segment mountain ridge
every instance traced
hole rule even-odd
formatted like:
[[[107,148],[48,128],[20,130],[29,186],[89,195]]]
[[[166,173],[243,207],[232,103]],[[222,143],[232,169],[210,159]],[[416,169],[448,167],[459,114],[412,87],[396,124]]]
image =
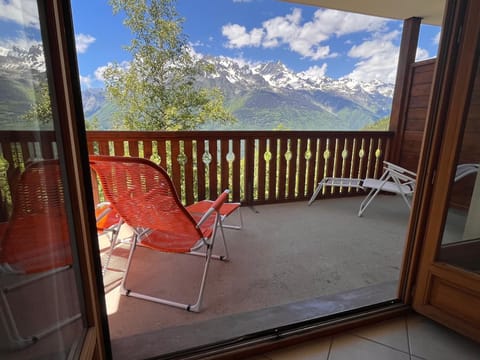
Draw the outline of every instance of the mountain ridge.
[[[198,79],[198,86],[219,88],[224,95],[225,105],[238,120],[236,124],[220,125],[211,123],[203,125],[201,129],[222,129],[226,130],[247,129],[264,129],[345,130],[359,130],[390,114],[394,86],[380,81],[362,82],[347,78],[334,79],[324,76],[313,75],[311,71],[295,72],[279,61],[252,64],[223,56],[202,56],[199,61],[206,61],[212,64],[215,70],[212,74]],[[45,64],[41,45],[34,45],[27,50],[16,48],[10,49],[0,48],[0,77],[5,85],[0,93],[0,121],[10,127],[16,128],[22,126],[22,115],[34,100],[36,91],[40,82],[45,80]],[[95,118],[101,129],[112,129],[111,116],[118,108],[108,99],[103,88],[82,88],[82,95],[85,117],[89,122]]]

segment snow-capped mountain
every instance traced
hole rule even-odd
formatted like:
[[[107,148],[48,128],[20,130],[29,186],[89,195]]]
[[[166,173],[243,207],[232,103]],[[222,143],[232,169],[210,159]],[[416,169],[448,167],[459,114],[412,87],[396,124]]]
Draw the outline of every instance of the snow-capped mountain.
[[[46,68],[42,45],[38,44],[32,46],[28,49],[23,49],[16,47],[8,49],[0,46],[0,124],[3,129],[27,129],[29,126],[22,117],[31,107],[35,100],[35,91],[41,83],[46,81]]]
[[[28,50],[13,46],[13,49],[0,48],[0,71],[8,71],[20,73],[28,71],[29,72],[44,73],[46,70],[45,61],[42,44],[39,43],[31,46]]]
[[[379,81],[362,82],[347,78],[334,79],[305,72],[295,72],[288,68],[281,61],[255,64],[244,63],[227,57],[204,57],[200,60],[213,64],[216,71],[197,81],[203,86],[219,88],[224,95],[226,105],[239,121],[234,125],[226,125],[228,129],[272,129],[280,127],[290,129],[315,129],[320,130],[333,129],[359,129],[390,114],[393,86]],[[0,115],[0,121],[8,116],[9,122],[14,121],[12,113],[24,112],[32,102],[31,89],[45,79],[45,62],[41,43],[31,46],[28,50],[15,47],[11,49],[0,48],[0,76],[4,84],[3,98],[0,102],[6,103],[12,99],[23,105]],[[105,97],[104,89],[84,89],[82,95],[86,119],[96,116],[103,128],[111,128],[111,114],[117,109]],[[219,125],[210,125],[216,129]]]
[[[350,78],[333,79],[325,76],[316,78],[309,76],[307,72],[300,72],[296,73],[285,66],[281,61],[264,63],[252,65],[246,63],[241,64],[236,60],[225,57],[203,57],[204,61],[214,64],[216,71],[212,77],[217,78],[224,76],[229,81],[233,83],[255,84],[259,86],[267,85],[274,89],[308,90],[337,91],[340,93],[352,95],[362,91],[371,94],[378,93],[386,97],[393,97],[393,84],[384,83],[378,80],[367,82],[358,81]]]
[[[288,68],[281,61],[257,64],[242,63],[226,57],[205,57],[202,59],[214,65],[215,72],[200,81],[205,86],[219,87],[223,92],[226,100],[239,120],[239,128],[274,128],[280,126],[295,129],[359,129],[390,114],[394,86],[379,81],[363,82],[348,78],[334,79],[323,76],[313,76],[305,71],[297,73]]]

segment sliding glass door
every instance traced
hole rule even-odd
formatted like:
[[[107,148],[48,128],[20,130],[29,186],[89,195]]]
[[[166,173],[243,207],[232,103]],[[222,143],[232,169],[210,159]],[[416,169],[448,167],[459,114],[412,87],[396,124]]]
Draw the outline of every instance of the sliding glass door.
[[[0,128],[2,134],[0,154],[0,359],[46,358],[55,359],[98,356],[102,358],[106,355],[104,335],[108,329],[101,322],[101,286],[97,286],[95,275],[95,258],[92,254],[91,227],[88,211],[91,192],[87,181],[85,186],[82,164],[88,155],[81,147],[84,136],[77,127],[83,121],[75,100],[75,69],[71,50],[73,37],[70,36],[69,10],[61,1],[42,2],[25,1],[3,3],[0,21],[0,76],[1,80],[0,109]]]

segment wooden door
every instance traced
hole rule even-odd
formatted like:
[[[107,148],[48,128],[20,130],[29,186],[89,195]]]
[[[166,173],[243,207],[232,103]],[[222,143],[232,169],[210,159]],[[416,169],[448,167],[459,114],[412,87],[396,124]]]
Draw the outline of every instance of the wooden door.
[[[480,226],[480,172],[475,171],[480,162],[480,69],[479,64],[480,40],[480,2],[473,0],[448,1],[432,94],[419,179],[419,194],[412,222],[412,227],[419,261],[413,288],[413,306],[416,311],[478,341],[480,337]],[[455,180],[457,173],[464,169],[469,164],[471,171],[463,177]]]

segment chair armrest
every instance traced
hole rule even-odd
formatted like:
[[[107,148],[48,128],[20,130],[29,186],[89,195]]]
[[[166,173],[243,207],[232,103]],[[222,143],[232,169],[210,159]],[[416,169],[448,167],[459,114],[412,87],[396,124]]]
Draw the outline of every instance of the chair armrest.
[[[394,176],[404,181],[413,182],[417,181],[416,180],[416,173],[413,172],[395,164],[385,161],[384,162],[385,166],[385,170],[389,172]]]
[[[213,212],[217,212],[219,215],[219,210],[221,207],[226,201],[228,197],[229,191],[227,188],[222,194],[218,196],[216,200],[214,201],[210,207],[201,218],[198,222],[197,227],[199,227],[204,221],[210,217]]]

